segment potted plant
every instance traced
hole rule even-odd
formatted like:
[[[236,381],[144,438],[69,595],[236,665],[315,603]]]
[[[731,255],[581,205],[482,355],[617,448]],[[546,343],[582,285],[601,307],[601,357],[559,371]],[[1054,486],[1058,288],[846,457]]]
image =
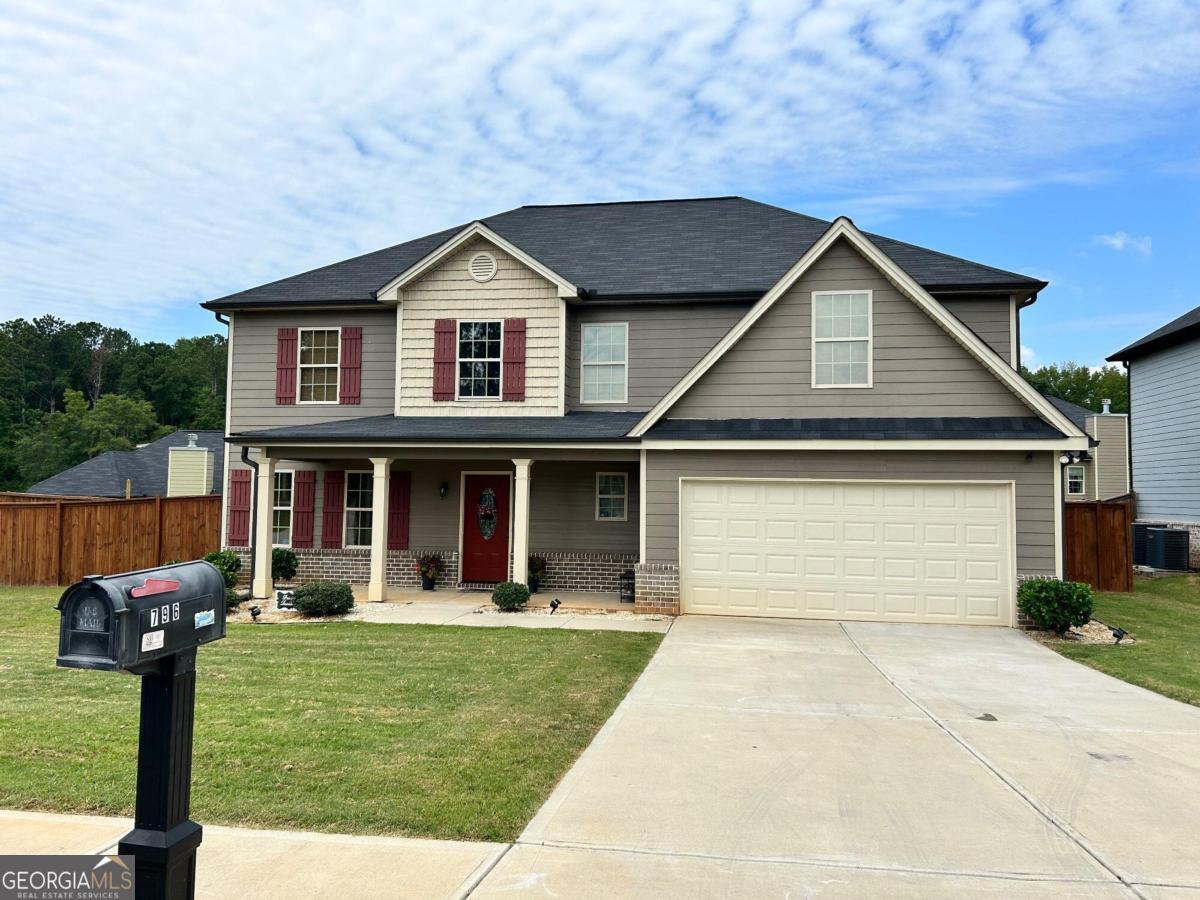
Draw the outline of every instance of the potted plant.
[[[431,554],[424,554],[417,559],[416,570],[420,577],[422,590],[435,590],[436,582],[442,569],[442,559],[439,554],[433,553]]]
[[[528,587],[531,594],[538,593],[540,582],[545,578],[547,570],[547,562],[544,556],[536,554],[531,554],[528,559]]]

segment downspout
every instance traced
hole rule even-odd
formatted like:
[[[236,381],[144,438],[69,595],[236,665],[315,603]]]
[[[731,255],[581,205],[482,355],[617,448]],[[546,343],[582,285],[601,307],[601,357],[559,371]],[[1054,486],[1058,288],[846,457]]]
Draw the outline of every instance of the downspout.
[[[250,550],[250,583],[253,589],[255,570],[257,534],[256,518],[259,514],[258,503],[254,502],[254,494],[257,490],[258,480],[258,463],[249,458],[249,446],[243,445],[241,449],[241,460],[253,471],[252,482],[253,488],[252,493],[249,542]]]
[[[1123,360],[1122,364],[1126,372],[1127,390],[1127,410],[1126,419],[1127,433],[1126,437],[1129,493],[1135,494],[1133,475],[1132,432],[1132,373],[1130,360]]]

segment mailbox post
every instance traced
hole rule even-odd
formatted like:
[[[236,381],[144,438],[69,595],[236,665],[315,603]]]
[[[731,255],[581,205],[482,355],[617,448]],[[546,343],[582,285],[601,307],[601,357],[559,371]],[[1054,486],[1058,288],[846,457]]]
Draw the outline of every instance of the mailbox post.
[[[192,562],[106,577],[90,576],[65,591],[57,606],[61,614],[58,666],[126,672],[142,677],[135,827],[119,841],[118,851],[135,855],[135,887],[138,900],[193,900],[195,892],[196,850],[202,839],[202,827],[189,819],[197,646],[225,637],[225,588],[222,574],[208,562]]]

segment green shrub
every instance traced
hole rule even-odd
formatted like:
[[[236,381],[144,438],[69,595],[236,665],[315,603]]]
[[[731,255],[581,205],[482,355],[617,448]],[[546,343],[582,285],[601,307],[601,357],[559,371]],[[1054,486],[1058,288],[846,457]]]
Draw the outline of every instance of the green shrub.
[[[204,560],[214,565],[223,575],[226,586],[232,588],[237,584],[238,576],[241,566],[241,559],[235,552],[227,550],[211,552],[205,556]]]
[[[291,548],[277,547],[272,550],[272,580],[288,582],[295,577],[298,567],[298,556]]]
[[[354,598],[350,584],[345,582],[314,582],[298,588],[294,593],[294,608],[305,616],[324,616],[341,615],[350,611],[354,605]]]
[[[232,611],[240,604],[240,597],[237,591],[232,587],[226,587],[226,600],[227,610]]]
[[[502,582],[495,587],[492,594],[492,602],[503,611],[514,611],[520,609],[528,602],[530,595],[529,589],[524,585],[514,582]]]
[[[1082,626],[1090,620],[1093,607],[1093,595],[1091,587],[1086,584],[1047,578],[1035,578],[1023,582],[1018,589],[1018,608],[1040,628],[1064,634],[1072,627]]]

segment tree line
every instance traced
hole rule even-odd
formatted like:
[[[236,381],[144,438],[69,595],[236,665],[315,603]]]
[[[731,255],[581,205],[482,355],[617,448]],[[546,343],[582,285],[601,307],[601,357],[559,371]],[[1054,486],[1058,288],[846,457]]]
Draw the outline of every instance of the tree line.
[[[48,314],[31,320],[17,319],[0,323],[0,490],[20,490],[107,450],[127,450],[181,428],[224,429],[227,339],[220,333],[179,339],[172,343],[139,341],[126,331],[93,322],[69,323]]]

